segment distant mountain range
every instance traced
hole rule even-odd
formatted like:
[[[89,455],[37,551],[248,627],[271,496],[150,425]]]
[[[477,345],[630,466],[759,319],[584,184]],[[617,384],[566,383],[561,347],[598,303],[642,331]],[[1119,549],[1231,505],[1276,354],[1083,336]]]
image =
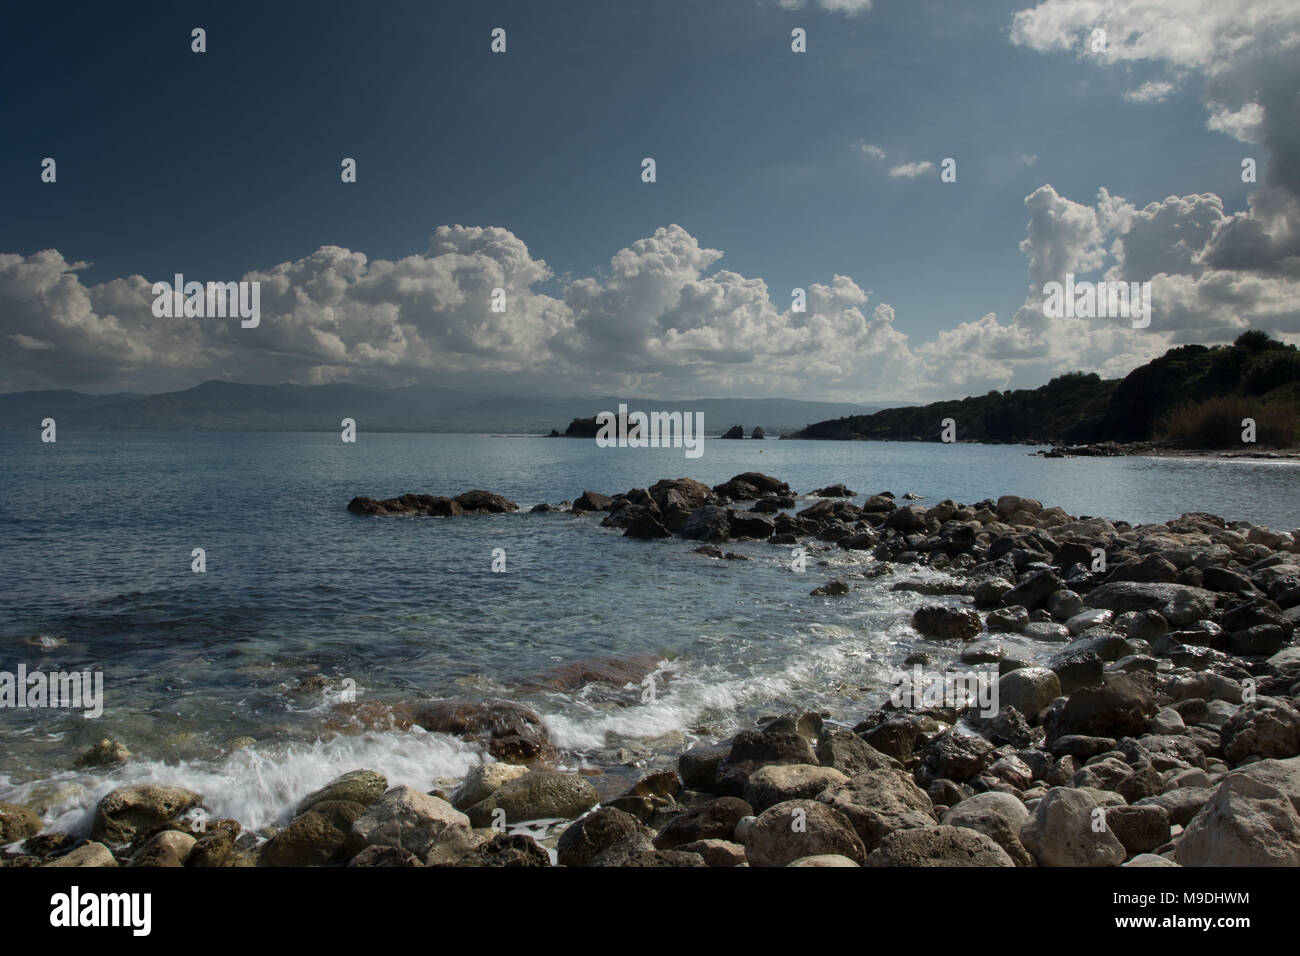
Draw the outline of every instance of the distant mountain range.
[[[675,401],[627,397],[546,398],[423,386],[388,389],[344,384],[311,386],[242,384],[212,380],[183,391],[154,394],[121,393],[96,395],[66,390],[23,391],[0,395],[0,429],[39,428],[43,418],[54,418],[61,429],[148,430],[333,431],[344,417],[355,419],[359,429],[372,431],[543,434],[578,417],[589,417],[602,410],[616,411],[620,401],[631,409],[703,412],[707,435],[718,435],[737,424],[762,427],[769,435],[794,430],[828,417],[868,414],[893,405],[815,402],[786,399],[710,399]]]

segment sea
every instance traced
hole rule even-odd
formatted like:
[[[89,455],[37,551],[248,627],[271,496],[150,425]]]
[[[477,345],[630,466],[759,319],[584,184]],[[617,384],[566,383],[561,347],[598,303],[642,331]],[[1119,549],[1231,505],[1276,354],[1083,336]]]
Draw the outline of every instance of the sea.
[[[723,738],[767,715],[818,708],[849,727],[885,699],[905,657],[915,651],[952,656],[909,627],[918,594],[890,589],[902,579],[941,580],[941,572],[899,566],[894,574],[862,578],[869,554],[812,550],[801,572],[790,547],[750,541],[726,546],[750,561],[709,559],[680,539],[635,542],[599,525],[601,515],[528,512],[535,503],[571,501],[586,489],[612,495],[665,478],[692,477],[713,485],[746,470],[777,476],[801,495],[840,481],[863,496],[884,491],[967,503],[1014,493],[1080,514],[1151,523],[1199,510],[1289,531],[1300,527],[1300,462],[1143,457],[1044,459],[1032,447],[899,442],[707,440],[698,459],[678,449],[599,448],[593,440],[477,435],[366,433],[348,444],[336,433],[60,432],[52,444],[33,433],[0,432],[0,673],[75,671],[103,675],[102,714],[67,708],[0,707],[0,800],[31,805],[52,828],[84,834],[97,799],[116,786],[153,782],[197,789],[211,813],[257,829],[285,822],[299,798],[345,771],[367,767],[424,791],[452,786],[485,757],[478,746],[389,716],[431,700],[504,698],[538,711],[565,768],[583,771],[608,795],[697,742]],[[390,497],[409,492],[454,495],[474,488],[500,493],[521,505],[520,513],[446,518],[360,517],[345,510],[352,496]],[[554,675],[589,661],[649,661],[649,680],[568,685]],[[131,762],[113,769],[78,768],[76,758],[104,737],[127,746]],[[812,597],[809,591],[839,575],[855,586],[842,597]]]

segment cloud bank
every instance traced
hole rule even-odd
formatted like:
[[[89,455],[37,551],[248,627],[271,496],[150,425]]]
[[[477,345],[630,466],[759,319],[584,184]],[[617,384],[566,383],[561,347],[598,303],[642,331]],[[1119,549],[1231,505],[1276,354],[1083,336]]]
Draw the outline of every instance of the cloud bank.
[[[241,329],[237,320],[154,318],[150,286],[172,276],[129,276],[90,286],[79,277],[87,263],[66,260],[58,250],[0,256],[0,390],[62,386],[96,391],[177,389],[211,377],[256,382],[430,383],[571,394],[624,392],[667,397],[737,396],[925,400],[1040,384],[1053,375],[1080,369],[1117,377],[1176,344],[1227,342],[1251,326],[1300,342],[1300,129],[1295,92],[1300,86],[1300,6],[1292,0],[1136,0],[1124,5],[1098,0],[1048,0],[1014,15],[1010,42],[1046,55],[1075,56],[1095,69],[1147,70],[1126,96],[1137,108],[1153,108],[1178,91],[1195,89],[1204,100],[1207,129],[1233,137],[1265,157],[1247,209],[1229,213],[1216,193],[1172,195],[1140,205],[1101,188],[1095,197],[1067,197],[1046,182],[1025,196],[1027,272],[1023,305],[1004,321],[972,299],[970,312],[927,341],[915,341],[901,330],[892,305],[872,300],[868,277],[830,275],[806,288],[807,311],[792,312],[790,292],[722,266],[723,255],[677,225],[667,225],[617,251],[598,274],[558,281],[520,237],[502,227],[439,226],[426,250],[392,261],[333,246],[240,277],[261,283],[262,319],[257,329]],[[1151,327],[1137,330],[1117,319],[1045,319],[1041,287],[1072,272],[1079,278],[1152,282]],[[932,162],[893,166],[888,175],[908,179],[934,171]],[[850,13],[868,9],[868,2],[818,0],[824,9]],[[1095,54],[1087,41],[1098,26],[1108,30],[1107,50]],[[862,155],[883,161],[884,150],[860,140]],[[505,292],[505,312],[491,310],[495,289]],[[231,276],[186,276],[201,281],[227,281]]]

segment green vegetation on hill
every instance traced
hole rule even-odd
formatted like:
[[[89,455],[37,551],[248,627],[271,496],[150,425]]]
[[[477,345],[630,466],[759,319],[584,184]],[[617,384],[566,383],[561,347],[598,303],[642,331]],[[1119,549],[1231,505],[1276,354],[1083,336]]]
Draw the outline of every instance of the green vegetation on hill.
[[[1231,347],[1208,348],[1200,345],[1181,346],[1130,373],[1117,387],[1096,440],[1137,441],[1156,437],[1157,425],[1177,411],[1221,397],[1240,397],[1245,411],[1257,411],[1255,417],[1276,413],[1261,411],[1262,407],[1277,404],[1300,409],[1300,351],[1270,338],[1265,332],[1251,331],[1242,334]],[[1241,416],[1237,418],[1234,429],[1239,441]],[[1203,447],[1217,447],[1217,441]]]
[[[1255,330],[1242,334],[1232,345],[1209,348],[1195,344],[1175,348],[1120,380],[1102,380],[1094,373],[1069,373],[1033,390],[991,391],[985,395],[820,422],[793,434],[793,438],[856,440],[939,440],[943,418],[956,420],[958,440],[1077,444],[1106,441],[1130,442],[1160,439],[1192,447],[1224,447],[1240,442],[1241,418],[1249,415],[1269,424],[1268,434],[1260,433],[1261,444],[1290,445],[1297,441],[1296,423],[1300,421],[1300,351]],[[1229,411],[1236,416],[1231,435],[1219,436],[1227,407],[1220,402],[1212,410],[1204,403],[1225,398],[1237,399]]]

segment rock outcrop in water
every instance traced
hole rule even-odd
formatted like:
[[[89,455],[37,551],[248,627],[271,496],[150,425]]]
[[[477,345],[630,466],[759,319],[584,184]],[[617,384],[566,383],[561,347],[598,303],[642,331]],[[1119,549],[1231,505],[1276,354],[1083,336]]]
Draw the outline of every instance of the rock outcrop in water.
[[[381,500],[365,497],[354,497],[346,508],[355,514],[381,516],[401,515],[447,517],[460,515],[509,513],[520,509],[517,504],[497,494],[474,489],[452,498],[425,494],[405,494],[399,497]]]

